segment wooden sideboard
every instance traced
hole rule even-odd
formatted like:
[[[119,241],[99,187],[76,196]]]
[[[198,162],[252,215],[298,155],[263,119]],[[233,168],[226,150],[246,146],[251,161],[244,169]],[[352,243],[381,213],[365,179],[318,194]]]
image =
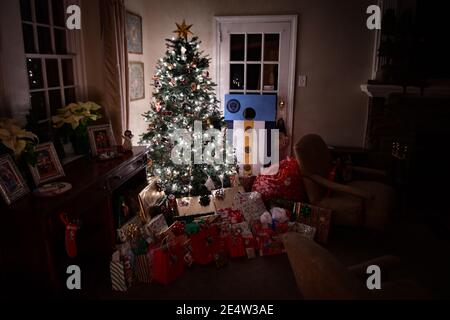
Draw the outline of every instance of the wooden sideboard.
[[[69,164],[65,168],[66,177],[61,180],[72,184],[73,188],[65,194],[52,198],[39,198],[31,193],[9,207],[1,205],[0,258],[1,284],[1,296],[31,296],[36,297],[49,296],[82,295],[93,297],[110,288],[109,261],[115,245],[114,213],[119,190],[127,190],[129,185],[137,190],[146,184],[146,155],[144,147],[134,147],[133,152],[116,159],[102,162],[83,158]],[[70,219],[79,219],[81,226],[77,233],[78,254],[76,258],[69,258],[65,249],[65,227],[59,217],[61,212],[67,213]],[[82,290],[77,292],[67,290],[66,285],[67,276],[66,271],[69,265],[76,265],[81,268]]]

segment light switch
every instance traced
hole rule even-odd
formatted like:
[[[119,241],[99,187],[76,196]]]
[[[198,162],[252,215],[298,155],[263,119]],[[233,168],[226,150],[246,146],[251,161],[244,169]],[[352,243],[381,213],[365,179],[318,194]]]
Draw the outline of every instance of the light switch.
[[[307,85],[307,76],[305,75],[299,75],[298,78],[298,87],[306,87]]]

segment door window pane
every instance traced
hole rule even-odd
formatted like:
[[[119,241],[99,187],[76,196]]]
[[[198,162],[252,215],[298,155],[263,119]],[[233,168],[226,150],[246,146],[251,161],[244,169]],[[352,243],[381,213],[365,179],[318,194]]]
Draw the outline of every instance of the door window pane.
[[[33,118],[37,119],[38,121],[47,119],[46,105],[45,102],[45,93],[43,92],[32,92],[34,93],[30,93],[31,107],[31,111],[33,115]]]
[[[54,59],[46,59],[46,63],[47,81],[47,85],[49,88],[54,87],[59,87],[60,85],[59,79],[58,64],[58,60]]]
[[[230,61],[244,61],[245,47],[245,35],[243,34],[233,34],[231,35],[230,36]]]
[[[66,31],[64,30],[56,29],[55,27],[54,31],[55,39],[55,45],[56,53],[59,54],[65,54],[67,53],[66,38]]]
[[[29,84],[30,89],[39,89],[43,88],[43,82],[42,69],[41,60],[39,59],[27,59],[27,69]]]
[[[37,27],[38,33],[39,53],[45,54],[52,53],[51,38],[50,32],[50,28],[46,27]]]
[[[71,59],[63,59],[62,62],[62,68],[63,74],[64,86],[69,86],[74,85],[74,78],[73,67],[73,63]]]
[[[24,47],[26,53],[35,53],[35,46],[34,39],[33,28],[31,25],[23,23],[22,25],[23,29]]]
[[[264,61],[278,61],[279,59],[279,34],[265,34],[264,37]]]
[[[44,24],[49,24],[49,15],[48,0],[35,0],[36,22]]]
[[[63,1],[59,0],[52,0],[53,23],[53,25],[63,27],[65,26],[65,14],[63,5]]]
[[[247,84],[246,89],[249,90],[258,90],[260,89],[261,77],[261,65],[259,64],[248,64],[247,67]]]
[[[56,114],[56,110],[62,107],[61,91],[58,89],[56,90],[50,90],[49,93],[49,100],[51,113],[52,115]]]
[[[239,90],[243,90],[244,88],[244,65],[242,64],[231,64],[230,67],[230,89]]]
[[[263,90],[270,91],[278,90],[278,65],[276,64],[265,64],[264,67],[263,88]]]
[[[23,21],[32,21],[32,17],[30,0],[22,0],[20,1],[21,13],[21,17]]]
[[[260,34],[248,34],[247,37],[247,61],[261,61],[262,41],[262,35]]]

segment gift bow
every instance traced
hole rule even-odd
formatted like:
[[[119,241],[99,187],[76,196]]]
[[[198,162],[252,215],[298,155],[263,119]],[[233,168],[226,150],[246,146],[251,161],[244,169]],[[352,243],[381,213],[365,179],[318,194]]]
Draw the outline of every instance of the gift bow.
[[[126,229],[126,233],[127,237],[131,238],[132,239],[136,236],[138,229],[138,228],[135,224],[131,224],[129,225],[128,225]]]

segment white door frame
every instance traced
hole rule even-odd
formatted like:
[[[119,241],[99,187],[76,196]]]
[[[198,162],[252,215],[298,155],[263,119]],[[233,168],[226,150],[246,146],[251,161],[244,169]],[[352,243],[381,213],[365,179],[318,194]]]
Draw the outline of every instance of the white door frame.
[[[286,102],[286,117],[285,121],[290,139],[288,149],[288,153],[291,154],[292,146],[293,122],[294,113],[295,93],[296,56],[297,44],[297,33],[298,19],[297,15],[265,15],[261,16],[216,16],[213,20],[213,33],[214,37],[213,46],[213,55],[215,59],[215,71],[214,80],[220,89],[220,84],[219,82],[221,78],[220,70],[221,52],[220,48],[222,36],[221,31],[221,24],[228,23],[274,23],[287,22],[291,24],[291,42],[289,58],[289,62],[290,66],[288,74],[288,82]]]

